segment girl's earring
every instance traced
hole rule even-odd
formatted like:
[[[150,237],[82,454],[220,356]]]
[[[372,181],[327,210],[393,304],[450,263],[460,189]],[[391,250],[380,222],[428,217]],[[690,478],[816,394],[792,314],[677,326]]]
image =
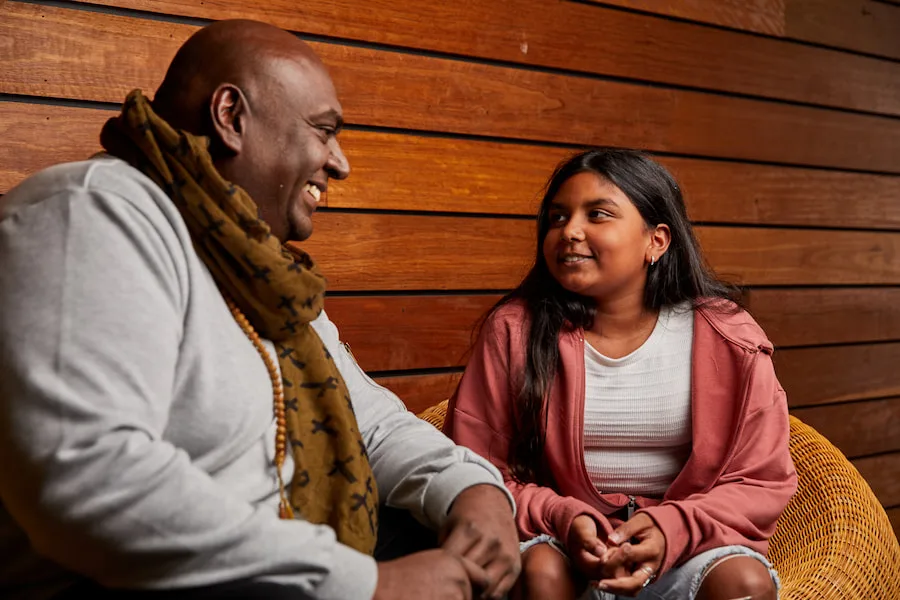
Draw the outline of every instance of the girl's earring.
[[[654,266],[654,265],[656,261],[655,255],[651,257],[650,266]]]

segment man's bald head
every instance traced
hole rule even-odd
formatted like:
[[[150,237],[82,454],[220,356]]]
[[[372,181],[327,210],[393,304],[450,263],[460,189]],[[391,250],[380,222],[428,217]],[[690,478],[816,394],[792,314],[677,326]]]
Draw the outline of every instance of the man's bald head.
[[[292,61],[301,67],[324,70],[324,66],[310,47],[296,36],[270,24],[248,20],[227,20],[216,22],[199,30],[188,39],[175,55],[153,101],[154,110],[175,127],[200,134],[208,134],[206,118],[207,103],[216,88],[223,83],[233,83],[252,96],[265,80],[272,77],[271,66],[278,61]]]
[[[178,51],[153,101],[154,110],[173,127],[210,138],[210,153],[216,167],[223,177],[245,189],[258,205],[262,217],[281,241],[304,240],[312,231],[311,216],[330,178],[343,179],[349,174],[349,167],[336,139],[343,123],[342,111],[332,82],[324,65],[307,44],[290,33],[265,23],[243,20],[218,21],[195,33]]]

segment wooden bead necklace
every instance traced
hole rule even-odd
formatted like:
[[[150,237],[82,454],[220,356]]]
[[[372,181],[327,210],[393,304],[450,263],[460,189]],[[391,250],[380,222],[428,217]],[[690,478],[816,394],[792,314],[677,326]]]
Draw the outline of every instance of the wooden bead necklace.
[[[280,496],[279,511],[279,516],[284,519],[294,519],[293,511],[287,497],[282,474],[282,468],[286,457],[287,439],[287,430],[283,387],[279,371],[275,362],[265,348],[258,334],[244,314],[231,299],[226,297],[225,301],[235,320],[256,349],[266,366],[273,387],[274,409],[276,420],[276,431],[274,464],[276,468]]]

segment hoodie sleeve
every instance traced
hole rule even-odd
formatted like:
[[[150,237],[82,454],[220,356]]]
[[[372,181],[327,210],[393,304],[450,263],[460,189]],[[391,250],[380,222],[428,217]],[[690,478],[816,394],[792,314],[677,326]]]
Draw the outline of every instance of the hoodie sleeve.
[[[652,517],[666,537],[666,550],[660,574],[698,553],[717,547],[732,545],[743,545],[763,553],[767,552],[768,540],[774,532],[777,520],[797,488],[797,476],[789,451],[789,420],[785,393],[778,381],[769,354],[760,352],[751,371],[745,406],[749,407],[738,429],[731,456],[726,468],[708,491],[691,495],[677,501],[665,501],[657,506],[641,510]]]
[[[594,518],[600,531],[610,534],[611,528],[605,516],[585,502],[572,497],[563,497],[551,488],[530,483],[524,484],[515,480],[509,470],[507,459],[513,427],[510,419],[514,397],[511,389],[518,378],[514,373],[522,367],[510,367],[511,357],[514,364],[524,363],[524,349],[513,342],[509,323],[495,313],[485,324],[459,385],[450,401],[443,431],[456,442],[473,450],[493,463],[502,473],[506,486],[516,501],[517,509],[516,518],[520,539],[525,540],[543,534],[550,534],[565,543],[573,520],[579,515],[588,515]]]

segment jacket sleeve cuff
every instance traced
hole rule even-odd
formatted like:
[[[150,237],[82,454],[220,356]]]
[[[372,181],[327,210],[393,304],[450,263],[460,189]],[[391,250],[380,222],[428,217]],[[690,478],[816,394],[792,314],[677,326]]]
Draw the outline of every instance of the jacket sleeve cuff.
[[[666,543],[664,557],[657,575],[660,577],[677,563],[683,554],[688,543],[688,532],[681,511],[676,507],[670,504],[664,504],[639,510],[650,516],[664,535]]]
[[[568,497],[561,497],[551,510],[550,519],[554,529],[556,538],[564,544],[568,544],[568,534],[575,519],[583,514],[592,517],[597,524],[598,534],[605,539],[612,531],[608,518],[599,511],[582,501]]]
[[[342,544],[335,544],[330,574],[316,587],[315,596],[317,600],[343,600],[350,598],[370,599],[374,596],[378,575],[377,564],[371,556],[359,552]]]
[[[425,499],[424,513],[427,519],[438,529],[443,525],[455,499],[467,488],[477,485],[485,484],[493,486],[504,493],[509,501],[512,512],[515,516],[515,501],[510,493],[503,484],[498,472],[489,470],[480,464],[463,462],[453,465],[435,476],[429,484],[426,492]]]

